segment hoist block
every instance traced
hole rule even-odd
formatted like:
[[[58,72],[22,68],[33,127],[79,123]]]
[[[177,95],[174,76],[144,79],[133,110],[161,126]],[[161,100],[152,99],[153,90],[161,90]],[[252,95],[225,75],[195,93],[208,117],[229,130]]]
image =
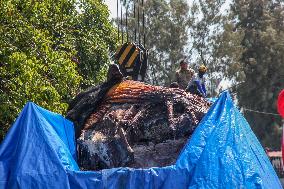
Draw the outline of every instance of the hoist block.
[[[145,76],[147,67],[148,53],[148,52],[142,45],[130,42],[126,43],[125,43],[118,48],[115,55],[116,62],[119,64],[120,69],[124,76],[131,76],[132,80],[144,81]]]

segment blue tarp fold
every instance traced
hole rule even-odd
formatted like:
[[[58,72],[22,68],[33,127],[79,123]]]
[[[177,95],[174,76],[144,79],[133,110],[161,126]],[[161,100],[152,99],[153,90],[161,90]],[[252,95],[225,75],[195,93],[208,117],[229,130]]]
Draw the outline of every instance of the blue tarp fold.
[[[278,178],[263,149],[242,115],[234,105],[228,92],[224,92],[216,101],[199,125],[181,153],[175,165],[160,168],[142,169],[118,168],[94,172],[88,171],[80,171],[76,162],[76,153],[73,124],[61,116],[46,110],[32,103],[26,105],[7,135],[0,147],[0,189],[21,188],[55,188],[76,189],[82,188],[109,189],[119,188],[124,189],[142,189],[163,188],[168,189],[211,188],[282,188]]]

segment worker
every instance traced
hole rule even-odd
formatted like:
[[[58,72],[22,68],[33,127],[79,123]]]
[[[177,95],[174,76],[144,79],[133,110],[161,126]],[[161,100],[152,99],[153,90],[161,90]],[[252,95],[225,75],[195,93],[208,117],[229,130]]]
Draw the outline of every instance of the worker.
[[[201,65],[198,70],[198,73],[195,73],[193,77],[189,83],[186,89],[186,91],[191,93],[193,94],[197,94],[199,96],[206,97],[206,93],[205,82],[204,74],[206,73],[207,69],[205,65]]]
[[[193,69],[189,68],[188,67],[188,63],[184,60],[183,59],[180,63],[180,67],[178,71],[176,71],[176,80],[179,86],[179,88],[183,89],[185,90],[189,81],[191,80],[194,74],[195,73]]]

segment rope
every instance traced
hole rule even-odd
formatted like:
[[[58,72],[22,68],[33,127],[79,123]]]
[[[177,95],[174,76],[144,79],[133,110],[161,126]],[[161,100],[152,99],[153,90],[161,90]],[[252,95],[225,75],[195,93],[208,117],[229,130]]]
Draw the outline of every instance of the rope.
[[[249,109],[245,108],[242,108],[243,110],[256,113],[268,115],[281,116],[278,114],[268,112],[264,112],[256,110]]]

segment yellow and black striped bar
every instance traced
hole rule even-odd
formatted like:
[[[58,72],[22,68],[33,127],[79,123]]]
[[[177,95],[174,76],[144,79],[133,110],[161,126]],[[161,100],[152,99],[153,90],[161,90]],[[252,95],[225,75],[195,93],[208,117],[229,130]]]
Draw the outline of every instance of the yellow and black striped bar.
[[[138,47],[135,44],[131,43],[126,43],[121,46],[121,47],[117,49],[117,51],[115,55],[115,57],[118,62],[122,67],[129,68],[133,67],[135,63],[140,51]]]

